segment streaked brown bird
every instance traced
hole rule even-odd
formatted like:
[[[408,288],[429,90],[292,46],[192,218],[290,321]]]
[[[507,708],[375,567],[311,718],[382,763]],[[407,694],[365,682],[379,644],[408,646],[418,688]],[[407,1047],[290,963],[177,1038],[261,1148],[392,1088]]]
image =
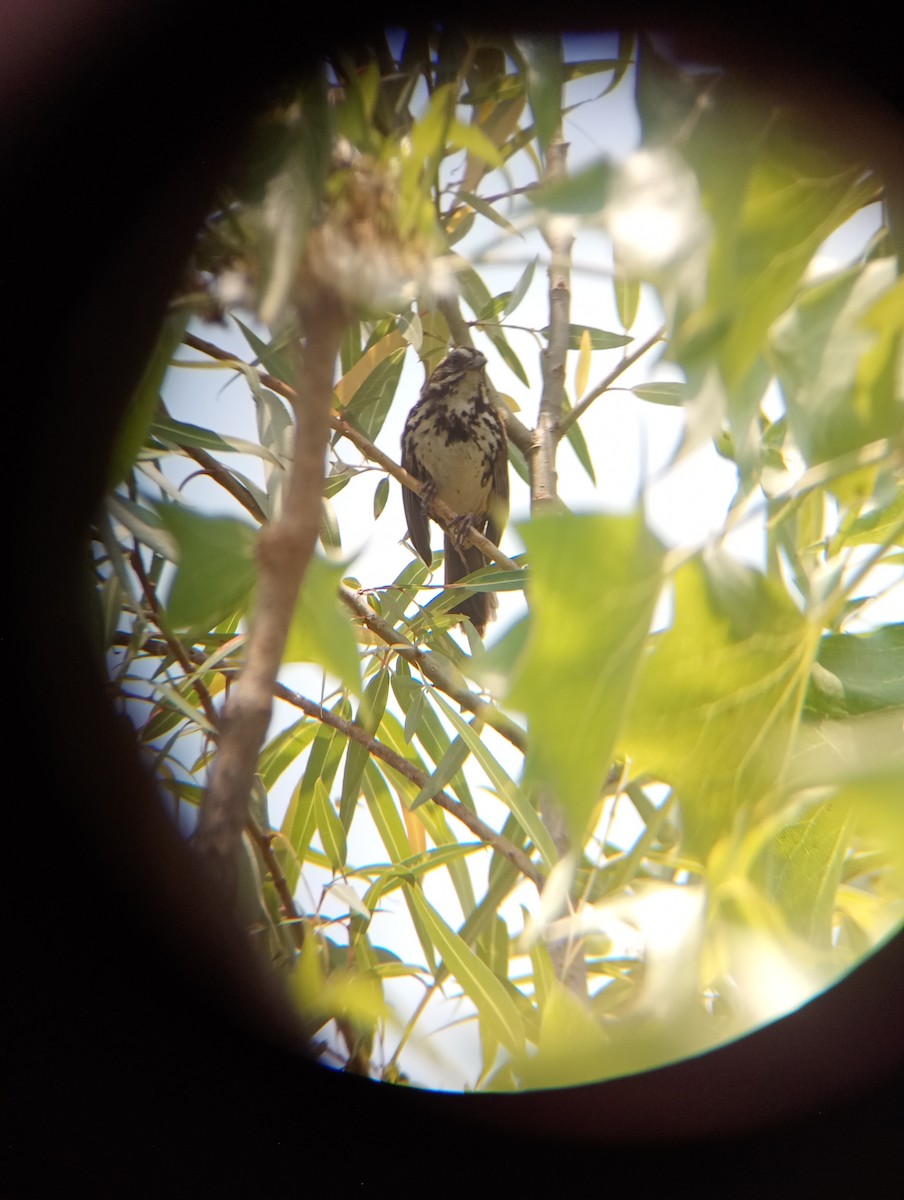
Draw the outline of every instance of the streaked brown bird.
[[[410,539],[428,568],[432,564],[427,501],[436,496],[459,516],[462,525],[472,525],[497,545],[507,520],[509,501],[507,443],[504,425],[488,393],[485,358],[480,352],[468,347],[454,347],[436,368],[408,416],[402,438],[402,465],[428,488],[423,500],[407,488],[402,492]],[[454,526],[445,532],[445,583],[449,585],[486,565],[487,560],[476,547],[463,545]],[[450,610],[470,618],[479,635],[483,636],[488,621],[496,615],[497,603],[494,593],[478,592]]]

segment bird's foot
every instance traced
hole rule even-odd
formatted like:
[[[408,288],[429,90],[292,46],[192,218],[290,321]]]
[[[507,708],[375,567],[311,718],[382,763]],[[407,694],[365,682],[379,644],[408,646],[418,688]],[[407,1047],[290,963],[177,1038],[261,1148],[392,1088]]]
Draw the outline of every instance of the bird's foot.
[[[458,515],[449,523],[447,531],[453,543],[460,549],[469,544],[468,539],[469,530],[476,520],[473,514]]]

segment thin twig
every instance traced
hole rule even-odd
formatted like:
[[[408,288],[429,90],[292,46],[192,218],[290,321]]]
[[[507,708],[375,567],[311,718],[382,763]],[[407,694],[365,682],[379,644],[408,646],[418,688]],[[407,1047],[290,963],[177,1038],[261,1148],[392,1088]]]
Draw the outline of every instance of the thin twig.
[[[622,359],[617,366],[572,409],[563,414],[557,425],[556,434],[558,439],[564,437],[575,422],[580,419],[594,401],[607,391],[624,372],[664,337],[666,330],[662,325],[657,331]]]
[[[528,748],[524,730],[484,697],[464,686],[463,678],[454,674],[438,656],[419,649],[403,634],[373,610],[361,594],[344,584],[340,584],[339,596],[342,601],[368,629],[418,670],[460,707],[477,716],[524,754]]]
[[[366,732],[362,727],[279,683],[274,683],[272,695],[365,747],[371,755],[380,759],[420,789],[427,783],[429,776],[394,750]],[[544,874],[524,852],[482,820],[470,809],[443,791],[433,797],[434,802],[462,823],[477,837],[510,861],[520,873],[540,887],[544,880]],[[169,647],[164,640],[149,639],[143,644],[148,653],[165,653]],[[217,663],[213,669],[228,677],[240,676],[240,667]],[[193,649],[187,653],[194,663],[199,666],[208,660],[204,652]],[[492,718],[491,706],[484,704],[485,712],[481,714],[488,724]],[[126,645],[131,639],[124,633],[117,636],[117,643]]]

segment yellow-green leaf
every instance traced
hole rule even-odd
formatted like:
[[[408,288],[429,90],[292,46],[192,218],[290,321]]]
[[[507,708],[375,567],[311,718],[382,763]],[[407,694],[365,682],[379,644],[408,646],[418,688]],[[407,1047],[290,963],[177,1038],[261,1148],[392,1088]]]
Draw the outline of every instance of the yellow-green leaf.
[[[445,965],[474,1004],[481,1020],[505,1048],[513,1055],[524,1054],[525,1040],[523,1022],[514,1001],[492,971],[443,920],[417,888],[409,887],[407,891]]]
[[[655,638],[651,653],[646,657],[622,744],[635,767],[673,785],[681,803],[685,850],[704,858],[714,843],[730,827],[739,808],[759,803],[779,782],[800,714],[820,633],[777,586],[757,572],[726,557],[691,560],[676,573],[673,627]]]
[[[289,631],[284,656],[286,662],[313,662],[339,678],[346,687],[357,693],[360,688],[359,660],[354,635],[349,621],[337,598],[338,586],[344,572],[343,565],[334,565],[315,555],[310,560],[298,598]]]
[[[574,392],[575,400],[579,401],[585,393],[589,376],[591,362],[592,344],[589,329],[582,329],[578,361],[575,369],[574,384]]]
[[[532,625],[510,702],[529,717],[531,740],[526,767],[526,782],[550,788],[565,811],[575,840],[581,842],[602,787],[630,699],[661,582],[661,546],[646,528],[639,513],[627,516],[546,516],[519,528],[530,557]]]

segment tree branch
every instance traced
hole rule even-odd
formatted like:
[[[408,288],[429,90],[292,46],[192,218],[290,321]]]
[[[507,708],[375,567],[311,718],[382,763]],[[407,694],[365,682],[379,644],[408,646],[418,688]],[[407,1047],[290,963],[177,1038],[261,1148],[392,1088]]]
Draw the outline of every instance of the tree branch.
[[[580,403],[562,415],[556,430],[556,436],[560,441],[576,421],[580,419],[594,401],[610,388],[623,373],[664,337],[667,328],[663,325],[652,335],[622,359],[612,371],[582,399]]]
[[[528,748],[525,731],[491,703],[475,692],[470,691],[436,655],[420,650],[404,634],[382,618],[369,606],[361,594],[344,584],[340,584],[339,596],[342,601],[369,630],[410,663],[459,706],[477,716],[524,754]]]
[[[378,465],[405,487],[422,497],[422,484],[340,416],[334,413],[329,417],[332,429],[345,437],[370,461]],[[520,570],[519,564],[510,559],[492,542],[473,526],[469,526],[465,542],[476,547],[488,558],[505,570]],[[227,364],[234,364],[236,370],[245,371],[256,368],[217,346],[191,334],[186,334],[183,339],[184,344]],[[298,399],[295,389],[265,371],[256,370],[261,383],[287,400],[295,407]],[[429,511],[443,526],[449,525],[458,515],[436,498],[429,504]]]
[[[556,503],[558,498],[555,462],[557,441],[556,430],[565,408],[565,371],[569,337],[570,307],[570,256],[574,239],[571,224],[554,216],[547,218],[543,232],[551,253],[548,271],[549,281],[549,345],[540,353],[543,384],[537,426],[533,433],[532,450],[529,456],[532,513]],[[560,129],[548,148],[543,184],[554,185],[566,178],[568,145],[564,140]]]
[[[223,713],[219,746],[195,837],[195,849],[212,877],[218,880],[232,900],[237,884],[237,848],[248,817],[248,805],[258,757],[271,717],[273,693],[297,594],[318,537],[333,386],[333,373],[345,322],[340,308],[332,296],[322,291],[305,315],[305,347],[302,355],[293,342],[299,381],[293,463],[281,515],[263,530],[258,540],[259,586],[248,639],[246,663]]]
[[[380,759],[420,789],[427,783],[429,776],[394,750],[365,731],[362,727],[275,681],[272,695],[364,746],[372,756]],[[433,797],[434,802],[462,823],[483,842],[509,860],[519,872],[541,888],[546,876],[520,848],[479,818],[472,810],[443,791]],[[465,691],[463,695],[477,701],[472,710],[488,724],[497,716],[501,725],[506,719],[485,702]],[[165,654],[169,649],[165,641],[147,640],[144,644],[147,652]],[[240,676],[240,668],[219,662],[212,668],[227,676]],[[195,665],[203,665],[208,659],[202,651],[192,650],[187,653]],[[287,915],[297,916],[292,900],[291,915],[286,903],[292,899],[277,888]],[[256,842],[267,836],[248,824]],[[128,644],[129,638],[123,633],[122,644]],[[459,699],[450,692],[450,698]]]

